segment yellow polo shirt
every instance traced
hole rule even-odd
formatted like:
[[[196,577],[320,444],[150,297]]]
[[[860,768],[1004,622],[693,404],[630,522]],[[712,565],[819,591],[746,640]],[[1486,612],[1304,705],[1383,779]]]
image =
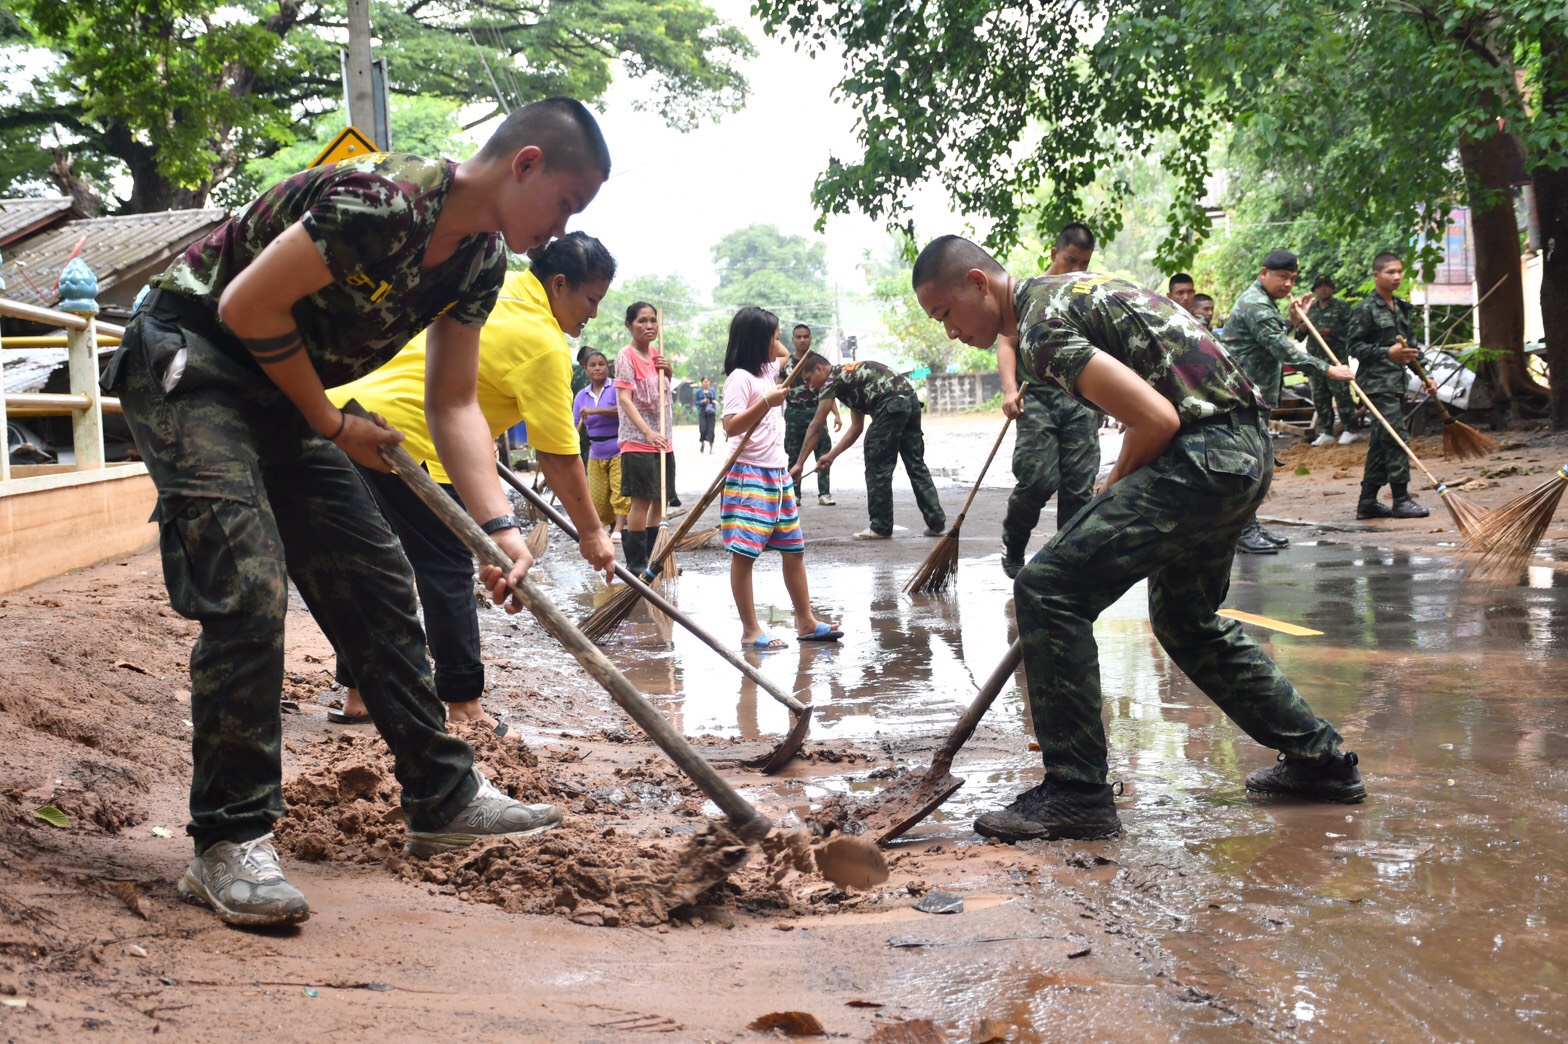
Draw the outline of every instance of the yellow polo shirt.
[[[527,424],[529,442],[537,451],[567,456],[579,454],[579,440],[572,422],[571,359],[568,342],[551,311],[544,287],[531,272],[508,272],[495,305],[480,333],[478,401],[494,438],[521,420]],[[441,483],[451,482],[438,459],[425,417],[426,335],[421,332],[384,366],[359,380],[327,391],[329,399],[340,407],[351,398],[384,417],[407,437],[402,445]]]

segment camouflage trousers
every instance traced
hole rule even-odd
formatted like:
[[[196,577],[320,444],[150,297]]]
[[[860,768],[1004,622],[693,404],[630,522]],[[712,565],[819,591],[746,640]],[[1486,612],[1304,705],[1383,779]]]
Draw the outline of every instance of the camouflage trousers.
[[[1157,640],[1179,668],[1255,741],[1288,754],[1313,756],[1337,751],[1341,738],[1330,724],[1320,719],[1239,622],[1215,615],[1227,595],[1238,536],[1265,496],[1272,476],[1269,438],[1255,412],[1248,411],[1182,430],[1160,457],[1101,494],[1063,527],[1020,573],[1015,582],[1015,602],[1034,728],[1048,779],[1105,784],[1108,770],[1097,648],[1092,629],[1096,618],[1140,579],[1148,579],[1150,621]]]
[[[1012,468],[1017,483],[1008,500],[1002,527],[1004,549],[1009,556],[1021,559],[1045,505],[1053,494],[1058,494],[1058,527],[1064,525],[1091,499],[1100,464],[1099,415],[1064,393],[1049,388],[1039,395],[1033,389],[1025,393],[1024,410],[1017,419]]]
[[[1409,458],[1383,426],[1374,420],[1369,436],[1369,443],[1362,480],[1364,486],[1407,485],[1411,475]],[[1405,399],[1402,390],[1380,391],[1368,389],[1366,395],[1408,446],[1410,435],[1404,419]]]
[[[1321,434],[1333,434],[1336,410],[1340,422],[1349,430],[1354,430],[1356,407],[1348,382],[1336,381],[1319,374],[1309,374],[1309,385],[1313,403],[1316,430]],[[1308,349],[1315,356],[1330,361],[1314,343]]]
[[[879,410],[874,414],[864,437],[864,458],[870,528],[877,533],[891,535],[894,524],[892,480],[895,467],[901,458],[912,487],[917,506],[928,529],[945,530],[945,515],[924,457],[924,444],[920,408],[916,402],[906,409]]]
[[[787,407],[784,414],[785,426],[785,451],[790,467],[798,459],[804,444],[806,432],[815,416],[815,410],[793,410]],[[834,441],[825,426],[813,451],[813,459],[819,462],[822,456],[831,450]],[[818,470],[815,476],[819,496],[829,495],[831,487],[830,472]]]
[[[470,747],[445,732],[419,619],[411,569],[396,538],[346,454],[310,429],[297,409],[262,375],[227,354],[199,331],[183,328],[173,317],[134,316],[104,383],[119,393],[134,440],[158,492],[156,513],[165,580],[173,609],[202,625],[190,665],[193,766],[188,830],[199,853],[220,840],[243,842],[265,835],[282,815],[280,703],[284,663],[284,629],[290,579],[362,690],[372,719],[394,755],[405,817],[412,830],[436,830],[463,809],[476,792]],[[185,369],[167,392],[164,373],[183,348]]]

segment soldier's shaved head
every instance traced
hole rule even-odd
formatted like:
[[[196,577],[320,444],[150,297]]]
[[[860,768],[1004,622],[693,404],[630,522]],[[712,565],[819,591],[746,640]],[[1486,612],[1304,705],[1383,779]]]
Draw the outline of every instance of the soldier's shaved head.
[[[555,97],[531,103],[513,111],[493,133],[477,155],[483,160],[505,160],[520,149],[533,145],[543,152],[545,168],[555,171],[579,172],[592,169],[604,180],[610,175],[611,162],[608,147],[594,115],[580,102],[568,97]]]
[[[968,272],[977,269],[991,276],[1005,275],[1005,271],[997,260],[980,246],[960,236],[944,235],[932,241],[922,250],[915,263],[912,274],[912,287],[918,291],[921,287],[932,283],[949,284],[963,281]]]

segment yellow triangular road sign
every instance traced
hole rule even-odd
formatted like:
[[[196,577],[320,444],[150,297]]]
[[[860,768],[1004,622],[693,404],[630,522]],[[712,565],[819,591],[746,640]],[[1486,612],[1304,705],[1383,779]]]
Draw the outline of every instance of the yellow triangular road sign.
[[[357,158],[379,152],[367,135],[351,125],[337,135],[310,164],[311,167],[333,164],[351,158]]]

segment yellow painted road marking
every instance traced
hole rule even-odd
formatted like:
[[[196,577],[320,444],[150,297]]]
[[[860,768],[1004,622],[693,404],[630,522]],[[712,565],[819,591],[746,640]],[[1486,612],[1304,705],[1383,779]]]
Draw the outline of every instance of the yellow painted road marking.
[[[1263,616],[1227,608],[1218,611],[1218,615],[1269,628],[1287,634],[1298,636],[1320,636],[1325,632],[1308,628]]]

